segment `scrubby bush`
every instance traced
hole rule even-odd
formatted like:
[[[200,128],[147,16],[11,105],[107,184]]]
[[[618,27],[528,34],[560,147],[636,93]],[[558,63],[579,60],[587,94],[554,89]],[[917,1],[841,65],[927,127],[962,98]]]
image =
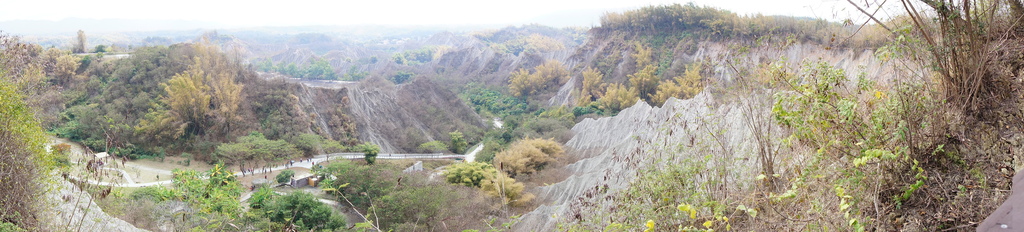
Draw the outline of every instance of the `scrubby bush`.
[[[457,131],[449,133],[450,141],[450,150],[454,153],[461,154],[465,153],[468,148],[468,143],[461,132]]]
[[[340,228],[345,228],[346,223],[344,218],[341,214],[334,213],[331,207],[321,202],[312,194],[301,191],[297,191],[286,195],[275,197],[267,204],[262,209],[271,221],[284,224],[286,229],[292,225],[297,229],[306,231],[315,230],[324,230],[328,231]]]
[[[525,69],[521,69],[510,76],[509,81],[509,91],[514,96],[524,98],[535,95],[541,92],[549,90],[553,86],[556,88],[569,80],[569,72],[564,68],[560,62],[552,60],[534,68],[535,72],[530,72]]]
[[[502,199],[503,204],[515,206],[523,206],[531,202],[535,196],[529,192],[525,192],[525,187],[523,183],[519,183],[514,179],[501,172],[495,172],[491,173],[488,173],[480,183],[481,189],[489,195],[493,197],[498,197]]]
[[[462,185],[470,187],[480,187],[482,180],[486,178],[491,173],[496,171],[493,166],[487,163],[479,162],[468,162],[464,163],[459,163],[451,165],[445,168],[444,174],[448,183]]]
[[[635,90],[626,87],[625,85],[616,83],[606,85],[605,95],[599,99],[602,111],[609,112],[618,112],[635,104],[639,99]]]
[[[513,176],[525,174],[532,174],[552,163],[565,152],[562,146],[553,140],[549,139],[528,139],[530,138],[514,142],[507,150],[501,152],[496,155],[493,162],[503,171],[508,173]]]
[[[367,217],[378,219],[374,223],[384,230],[403,230],[422,229],[438,231],[473,229],[484,216],[491,206],[483,195],[469,187],[429,181],[425,175],[402,173],[401,167],[385,163],[374,165],[360,165],[347,161],[331,162],[324,168],[315,170],[317,175],[327,177],[337,177],[325,179],[321,185],[332,194],[351,202],[358,211],[365,213]],[[458,218],[461,220],[447,220],[451,218]]]
[[[295,174],[294,170],[287,169],[286,170],[282,170],[275,178],[275,180],[279,183],[289,183],[291,179]]]
[[[369,164],[374,164],[377,156],[380,151],[380,147],[372,143],[366,142],[357,146],[352,149],[364,153],[364,160]]]
[[[44,191],[43,186],[37,183],[46,183],[44,177],[48,177],[48,169],[52,168],[53,162],[51,154],[44,150],[45,137],[43,131],[38,122],[33,116],[31,109],[25,104],[24,99],[13,84],[7,81],[7,77],[0,70],[0,117],[0,155],[0,174],[0,187],[4,192],[0,197],[0,221],[14,223],[9,227],[36,228],[37,218],[43,207],[38,196]],[[6,58],[0,55],[0,59]]]
[[[502,117],[510,115],[519,115],[527,112],[528,108],[526,101],[500,92],[479,87],[475,87],[465,92],[462,96],[466,101],[474,107],[477,112],[483,115],[492,115],[496,117]]]
[[[438,152],[447,151],[449,147],[445,143],[438,141],[434,140],[436,141],[432,141],[424,143],[418,146],[418,149],[422,152]]]

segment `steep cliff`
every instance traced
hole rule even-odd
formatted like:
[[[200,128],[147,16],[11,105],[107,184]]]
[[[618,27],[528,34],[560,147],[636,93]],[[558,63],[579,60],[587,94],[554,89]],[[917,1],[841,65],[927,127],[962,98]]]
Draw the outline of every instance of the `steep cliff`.
[[[45,197],[47,201],[55,205],[54,209],[47,211],[49,219],[47,224],[55,231],[69,230],[86,231],[99,231],[122,232],[147,231],[138,228],[125,221],[106,214],[93,200],[91,195],[87,192],[80,190],[71,183],[62,179],[54,181],[53,189]]]
[[[407,84],[395,85],[380,79],[374,79],[363,82],[314,81],[290,79],[289,81],[299,83],[291,89],[299,100],[302,110],[311,120],[311,129],[325,137],[340,138],[355,136],[360,140],[375,143],[381,147],[383,153],[393,153],[412,152],[420,144],[434,140],[447,141],[449,132],[458,131],[462,132],[472,139],[480,136],[489,124],[464,103],[453,93],[425,79],[417,79]]]

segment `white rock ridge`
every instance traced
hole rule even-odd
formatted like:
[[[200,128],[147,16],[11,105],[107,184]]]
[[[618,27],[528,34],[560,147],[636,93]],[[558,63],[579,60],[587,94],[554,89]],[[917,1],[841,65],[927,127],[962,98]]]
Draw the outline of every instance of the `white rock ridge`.
[[[572,175],[560,183],[540,187],[536,192],[542,205],[533,211],[523,215],[522,220],[516,224],[518,231],[554,231],[559,223],[582,217],[579,206],[585,201],[589,204],[625,188],[635,179],[637,170],[649,165],[655,165],[712,154],[716,156],[732,156],[719,158],[730,162],[708,163],[708,168],[726,167],[734,185],[730,188],[740,188],[756,176],[757,166],[752,135],[743,118],[743,109],[738,101],[720,103],[706,91],[691,99],[685,100],[670,99],[661,107],[653,107],[641,101],[631,107],[620,112],[617,116],[598,119],[586,119],[573,127],[574,137],[566,143],[566,148],[580,160],[565,167]],[[762,106],[757,113],[767,113]]]

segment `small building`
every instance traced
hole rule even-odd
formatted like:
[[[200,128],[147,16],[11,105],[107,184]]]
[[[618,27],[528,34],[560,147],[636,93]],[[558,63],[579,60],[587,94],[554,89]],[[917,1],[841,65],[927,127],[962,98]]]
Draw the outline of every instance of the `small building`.
[[[306,173],[308,174],[293,176],[291,180],[291,186],[296,188],[308,186],[316,186],[317,178],[314,174],[310,174]]]

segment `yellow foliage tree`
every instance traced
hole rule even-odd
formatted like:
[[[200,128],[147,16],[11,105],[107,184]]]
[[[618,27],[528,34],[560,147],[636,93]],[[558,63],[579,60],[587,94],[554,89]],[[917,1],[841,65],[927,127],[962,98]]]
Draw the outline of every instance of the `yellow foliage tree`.
[[[646,65],[651,65],[653,55],[653,49],[644,46],[637,41],[634,45],[636,52],[631,56],[634,58],[635,64],[637,68],[648,66]]]
[[[523,206],[530,202],[535,196],[529,192],[524,193],[525,187],[523,183],[519,183],[515,179],[508,176],[501,172],[487,172],[484,179],[480,181],[480,187],[484,192],[493,197],[501,197],[504,205]]]
[[[81,60],[69,54],[65,54],[58,57],[54,66],[54,77],[57,78],[58,82],[62,84],[66,84],[70,82],[75,76],[77,70],[80,64]]]
[[[76,73],[75,72],[80,64],[80,60],[66,51],[55,48],[50,48],[43,52],[41,55],[42,64],[46,75],[54,78],[55,82],[59,85],[63,85],[69,83]]]
[[[559,86],[565,83],[569,77],[569,73],[561,63],[557,61],[551,60],[534,68],[534,72],[531,73],[525,69],[521,69],[511,74],[509,81],[509,88],[512,95],[518,97],[522,97],[531,96],[548,89],[552,86]]]
[[[161,84],[167,94],[160,99],[164,106],[158,106],[153,110],[149,112],[136,128],[137,131],[156,139],[176,139],[187,134],[196,135],[202,134],[207,125],[207,115],[210,110],[210,102],[212,98],[208,92],[210,88],[202,82],[206,75],[197,65],[192,65],[189,70],[175,75],[165,83]]]
[[[543,64],[535,67],[535,72],[542,77],[538,80],[545,82],[550,82],[559,85],[564,84],[569,78],[569,71],[559,62],[555,60],[549,60]]]
[[[528,52],[549,52],[554,51],[561,50],[565,48],[563,44],[557,40],[549,37],[538,34],[531,34],[525,38],[525,47],[524,49]]]
[[[584,76],[583,84],[580,96],[577,101],[577,106],[585,106],[591,103],[593,100],[598,99],[603,95],[603,93],[600,88],[600,86],[603,80],[603,75],[596,69],[591,67],[591,68],[586,69],[582,72],[583,78]]]
[[[672,80],[664,80],[658,85],[657,89],[657,93],[652,97],[651,102],[652,105],[663,105],[668,98],[673,97],[680,98],[679,95],[683,93],[682,87]]]
[[[629,80],[631,87],[638,96],[646,101],[651,102],[651,98],[655,95],[659,81],[659,78],[655,74],[657,67],[653,65],[647,65],[636,73],[628,75]]]
[[[643,46],[638,43],[635,43],[636,52],[633,56],[636,63],[636,67],[641,69],[636,72],[636,73],[628,75],[629,82],[639,98],[641,98],[648,102],[651,102],[651,98],[655,95],[659,81],[659,79],[656,74],[657,66],[652,64],[652,49]]]
[[[699,93],[704,89],[705,85],[703,81],[703,77],[701,75],[702,67],[702,63],[697,62],[689,65],[683,76],[678,77],[674,78],[677,84],[682,87],[682,95],[678,96],[682,99],[686,99],[691,98]]]
[[[193,45],[196,51],[196,56],[193,58],[196,66],[208,74],[203,78],[203,82],[210,87],[211,102],[213,107],[212,111],[213,115],[222,135],[226,134],[233,128],[234,122],[238,122],[242,120],[238,112],[242,98],[242,90],[243,86],[236,81],[236,71],[237,67],[231,67],[236,63],[231,61],[220,52],[218,48],[209,43],[209,41],[204,38],[202,42]]]
[[[507,172],[513,176],[523,174],[531,174],[542,169],[547,165],[553,162],[565,152],[560,144],[551,139],[531,139],[527,138],[514,143],[506,150],[495,155],[494,161],[501,170]]]
[[[626,88],[623,84],[613,83],[615,84],[607,84],[604,96],[599,99],[600,107],[607,112],[617,112],[629,107],[636,103],[638,99],[635,89]]]
[[[666,100],[671,97],[674,97],[678,99],[686,99],[691,98],[703,90],[704,86],[700,74],[701,66],[700,62],[689,65],[683,76],[674,77],[673,80],[663,80],[657,89],[657,93],[651,99],[653,105],[663,105]]]
[[[534,90],[532,88],[530,74],[526,69],[520,69],[517,71],[512,73],[509,80],[509,89],[511,94],[516,97],[521,97],[533,94]]]

